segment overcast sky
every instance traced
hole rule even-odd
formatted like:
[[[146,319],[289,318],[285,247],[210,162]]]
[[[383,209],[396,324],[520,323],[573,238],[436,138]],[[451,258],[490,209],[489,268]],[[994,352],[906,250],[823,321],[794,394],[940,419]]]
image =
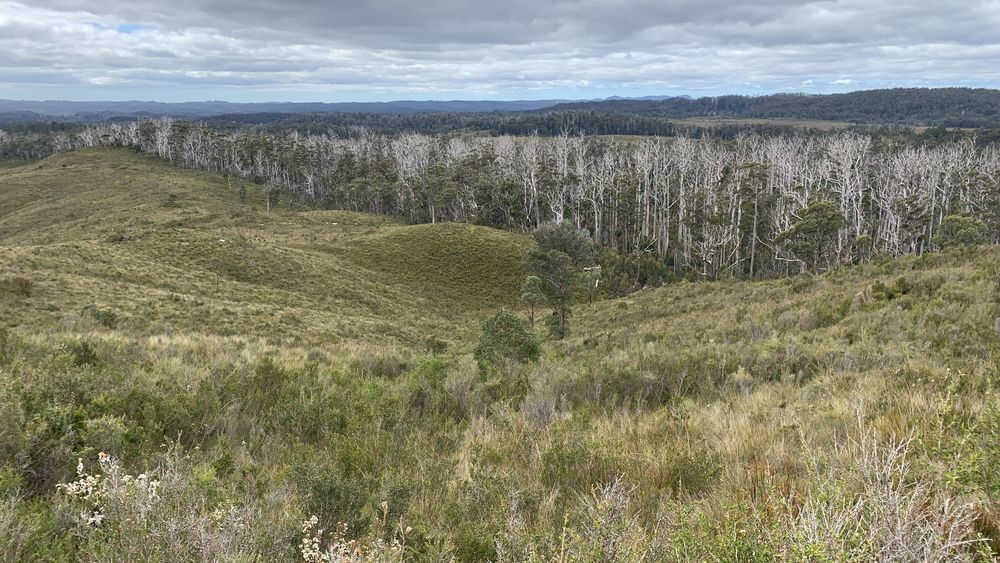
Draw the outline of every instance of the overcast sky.
[[[832,92],[892,86],[1000,86],[1000,0],[855,0],[833,1],[783,0],[486,0],[477,2],[453,0],[38,0],[27,2],[0,0],[0,98],[93,100],[368,101],[403,99],[526,99],[727,93]]]

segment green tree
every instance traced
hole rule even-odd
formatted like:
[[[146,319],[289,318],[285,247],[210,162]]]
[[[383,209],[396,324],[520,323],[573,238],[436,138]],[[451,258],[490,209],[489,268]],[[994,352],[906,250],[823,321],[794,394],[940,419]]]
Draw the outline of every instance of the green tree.
[[[540,354],[540,347],[536,337],[521,318],[509,312],[501,310],[497,314],[483,322],[480,340],[474,351],[474,355],[481,372],[485,373],[492,369],[497,369],[508,375],[512,375],[523,362],[530,361],[537,361]]]
[[[528,317],[530,328],[534,330],[534,320],[536,308],[546,303],[546,297],[542,285],[541,279],[533,275],[528,275],[521,287],[521,295],[520,300],[528,309]]]
[[[537,246],[527,256],[526,264],[528,271],[541,280],[541,287],[548,303],[553,309],[551,327],[552,335],[558,339],[566,337],[568,326],[568,320],[573,302],[573,291],[579,274],[583,269],[593,264],[593,243],[586,234],[568,222],[557,224],[551,223],[540,226],[533,234]]]
[[[784,244],[788,250],[808,268],[817,273],[821,263],[831,261],[829,256],[840,229],[847,225],[847,221],[838,205],[832,202],[819,200],[813,202],[800,212],[797,220],[776,238],[776,242]]]
[[[968,248],[987,243],[986,227],[983,222],[972,217],[960,215],[949,215],[943,219],[932,239],[933,244],[943,250],[953,248]]]

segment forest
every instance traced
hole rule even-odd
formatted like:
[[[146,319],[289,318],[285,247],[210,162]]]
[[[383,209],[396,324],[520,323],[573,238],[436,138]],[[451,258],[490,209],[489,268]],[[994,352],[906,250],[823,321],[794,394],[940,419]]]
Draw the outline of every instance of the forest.
[[[799,93],[783,93],[758,96],[732,95],[699,98],[675,97],[660,101],[640,100],[612,100],[593,102],[574,102],[553,106],[547,110],[558,111],[568,109],[629,113],[645,116],[659,116],[676,118],[707,116],[775,118],[802,118],[863,123],[888,123],[956,127],[1000,127],[1000,92],[993,89],[977,88],[891,88],[878,90],[856,91],[842,94],[810,95]]]
[[[76,132],[50,132],[42,136],[54,151],[93,146],[122,147],[157,156],[179,166],[225,174],[233,183],[257,183],[267,194],[268,211],[282,198],[316,208],[357,211],[401,218],[411,223],[463,222],[527,233],[548,222],[569,221],[591,234],[595,242],[622,255],[666,267],[672,276],[696,279],[765,278],[868,261],[876,256],[918,255],[951,242],[947,235],[958,225],[971,225],[976,242],[1000,242],[1000,150],[992,143],[981,145],[973,135],[931,144],[897,143],[888,138],[852,132],[781,136],[742,134],[731,140],[704,138],[612,138],[563,132],[554,136],[382,135],[363,130],[351,137],[292,133],[278,134],[246,129],[221,131],[205,125],[167,119],[143,120],[84,127]]]

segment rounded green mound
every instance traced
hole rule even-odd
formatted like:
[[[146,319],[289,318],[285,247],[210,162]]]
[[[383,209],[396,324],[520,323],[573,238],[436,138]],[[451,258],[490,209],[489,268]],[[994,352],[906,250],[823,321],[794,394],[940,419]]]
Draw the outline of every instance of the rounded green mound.
[[[441,223],[390,228],[360,239],[347,252],[353,261],[385,276],[388,281],[407,284],[432,300],[460,305],[464,308],[480,308],[515,303],[524,276],[523,258],[530,245],[530,240],[526,237],[486,227],[449,223]]]

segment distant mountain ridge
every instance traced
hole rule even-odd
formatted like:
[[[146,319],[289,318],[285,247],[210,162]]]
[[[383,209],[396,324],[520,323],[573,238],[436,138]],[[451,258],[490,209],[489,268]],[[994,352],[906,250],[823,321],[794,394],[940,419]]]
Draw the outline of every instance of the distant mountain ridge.
[[[603,100],[577,100],[557,99],[535,100],[406,100],[383,102],[273,102],[243,103],[220,101],[184,102],[128,101],[71,101],[53,100],[37,101],[0,99],[0,123],[21,123],[52,120],[61,121],[97,121],[119,117],[163,116],[182,118],[204,118],[223,115],[283,113],[293,114],[322,113],[456,113],[524,112],[539,110],[570,102],[598,102]],[[668,96],[648,96],[640,98],[624,98],[615,96],[607,100],[662,100]]]
[[[707,117],[808,119],[865,123],[890,123],[960,127],[1000,127],[1000,90],[979,88],[894,88],[835,94],[794,94],[786,93],[757,96],[731,95],[698,98],[672,97],[656,100],[630,99],[563,103],[535,111],[587,111],[641,115],[646,117],[683,118]]]
[[[206,117],[227,114],[266,113],[327,113],[332,112],[357,113],[485,112],[498,111],[529,111],[553,106],[570,100],[523,100],[509,101],[471,100],[364,102],[323,103],[319,102],[283,102],[239,103],[220,101],[188,102],[173,103],[149,101],[61,101],[57,100],[35,101],[0,100],[0,114],[18,115],[22,119],[32,114],[39,117],[98,119],[104,117],[133,115],[138,116]]]
[[[260,113],[325,113],[332,112],[355,113],[392,113],[529,111],[552,106],[568,100],[532,100],[504,101],[474,100],[363,102],[324,103],[320,102],[285,102],[239,103],[220,101],[188,102],[171,103],[150,101],[61,101],[57,100],[35,101],[0,100],[0,114],[19,114],[23,119],[28,112],[43,119],[49,117],[91,120],[117,116],[166,116],[186,118],[206,117],[227,114]]]
[[[799,94],[784,93],[756,96],[734,95],[694,98],[687,96],[649,96],[630,98],[616,96],[591,100],[441,100],[370,102],[280,102],[240,103],[217,101],[171,103],[150,101],[30,101],[0,100],[0,126],[40,122],[95,122],[113,119],[166,116],[185,119],[207,119],[225,117],[231,122],[266,123],[298,116],[338,116],[351,121],[363,113],[373,119],[379,116],[429,116],[450,114],[522,116],[598,114],[612,120],[626,114],[669,124],[670,120],[693,118],[746,118],[838,121],[862,124],[886,124],[1000,128],[1000,90],[977,88],[895,88],[835,94]]]

